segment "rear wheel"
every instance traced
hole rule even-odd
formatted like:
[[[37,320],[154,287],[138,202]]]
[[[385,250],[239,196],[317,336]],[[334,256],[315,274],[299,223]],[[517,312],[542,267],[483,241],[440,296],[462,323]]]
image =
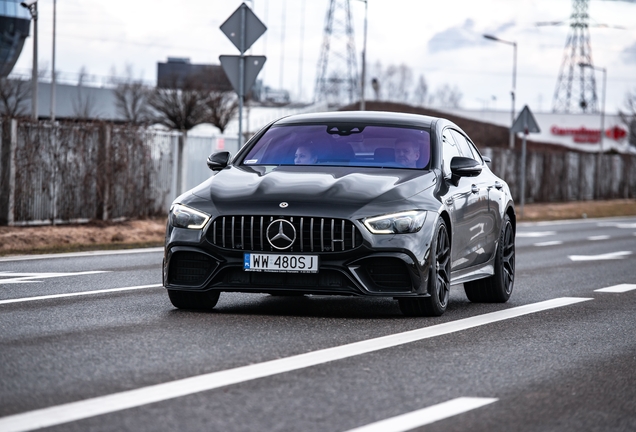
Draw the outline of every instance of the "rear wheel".
[[[505,302],[509,299],[513,289],[515,268],[515,247],[514,230],[509,216],[505,214],[504,218],[495,260],[495,272],[493,276],[475,281],[464,283],[464,289],[467,296],[471,302],[493,303],[501,303]]]
[[[176,308],[183,309],[208,310],[212,310],[218,302],[221,293],[217,291],[198,292],[182,291],[168,289],[168,295],[171,302]]]
[[[450,278],[451,246],[446,224],[442,218],[439,218],[436,228],[434,239],[431,245],[431,252],[432,256],[429,274],[429,297],[413,298],[402,298],[398,299],[400,309],[405,316],[441,316],[445,311],[448,305],[450,294]]]

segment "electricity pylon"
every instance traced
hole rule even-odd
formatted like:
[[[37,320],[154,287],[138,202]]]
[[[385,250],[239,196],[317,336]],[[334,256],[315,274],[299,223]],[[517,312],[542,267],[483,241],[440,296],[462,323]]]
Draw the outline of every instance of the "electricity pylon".
[[[322,47],[317,69],[315,92],[314,98],[316,102],[321,101],[326,101],[331,105],[342,105],[353,102],[358,94],[358,75],[354,37],[349,0],[330,0],[325,22]]]
[[[589,0],[573,0],[573,9],[570,19],[570,30],[567,38],[562,61],[553,100],[553,112],[597,112],[597,97],[594,70],[588,66],[593,66],[589,27],[589,16],[588,12]]]

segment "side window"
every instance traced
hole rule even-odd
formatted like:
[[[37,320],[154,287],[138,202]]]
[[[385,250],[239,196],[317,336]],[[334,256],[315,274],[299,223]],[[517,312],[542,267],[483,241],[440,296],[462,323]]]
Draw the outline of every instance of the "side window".
[[[474,158],[472,151],[465,137],[460,133],[454,130],[450,130],[457,144],[461,151],[463,157]]]
[[[480,153],[477,149],[475,145],[469,140],[467,141],[469,146],[472,151],[474,158],[483,165],[484,163],[484,161]]]
[[[451,132],[460,149],[463,156],[466,157],[472,158],[479,162],[479,163],[483,164],[483,160],[472,142],[468,139],[462,134],[455,130],[451,130]]]
[[[456,156],[461,156],[460,152],[451,134],[450,129],[446,129],[443,133],[443,143],[442,148],[443,164],[444,176],[446,177],[451,174],[450,165],[451,159]]]

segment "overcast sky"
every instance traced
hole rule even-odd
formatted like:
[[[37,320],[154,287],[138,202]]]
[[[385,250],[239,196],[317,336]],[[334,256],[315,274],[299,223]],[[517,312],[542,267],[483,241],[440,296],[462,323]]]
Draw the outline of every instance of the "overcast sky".
[[[486,40],[482,36],[485,32],[518,43],[517,111],[526,104],[534,111],[550,111],[569,26],[536,27],[536,21],[568,21],[572,6],[571,0],[368,0],[368,27],[367,60],[371,78],[375,62],[381,61],[384,66],[407,64],[416,76],[423,75],[432,91],[444,84],[457,87],[463,93],[462,106],[466,108],[510,110],[513,52],[512,46]],[[184,2],[168,0],[57,0],[57,34],[56,69],[67,79],[84,67],[90,74],[105,78],[114,70],[122,76],[127,64],[132,66],[135,77],[154,83],[156,79],[156,62],[165,62],[168,57],[189,57],[193,63],[217,63],[220,54],[236,55],[238,51],[218,28],[242,2],[237,0],[191,0]],[[246,2],[269,29],[252,47],[251,54],[268,56],[260,76],[266,84],[275,88],[282,86],[294,96],[309,101],[313,95],[327,9],[330,0],[256,0]],[[589,10],[592,24],[603,24],[627,28],[591,28],[592,55],[595,66],[607,68],[607,112],[614,112],[623,107],[625,94],[636,89],[636,1],[591,0]],[[52,47],[52,0],[39,0],[39,61],[50,68]],[[364,2],[351,0],[358,68],[363,44]],[[28,38],[16,68],[18,72],[29,73],[32,63],[32,38]],[[597,90],[600,100],[602,75],[597,73]]]

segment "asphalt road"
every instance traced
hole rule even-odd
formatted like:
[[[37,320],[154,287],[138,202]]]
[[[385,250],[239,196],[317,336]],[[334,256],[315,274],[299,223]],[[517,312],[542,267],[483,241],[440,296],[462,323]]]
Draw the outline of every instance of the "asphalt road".
[[[455,286],[448,311],[440,318],[403,318],[394,300],[310,296],[298,298],[223,293],[216,310],[209,313],[174,310],[160,284],[161,250],[151,250],[0,259],[0,431],[36,429],[40,426],[62,431],[347,431],[352,429],[386,431],[412,430],[441,431],[636,431],[636,218],[623,218],[519,225],[517,239],[517,272],[514,293],[507,304],[471,304],[460,286]]]

